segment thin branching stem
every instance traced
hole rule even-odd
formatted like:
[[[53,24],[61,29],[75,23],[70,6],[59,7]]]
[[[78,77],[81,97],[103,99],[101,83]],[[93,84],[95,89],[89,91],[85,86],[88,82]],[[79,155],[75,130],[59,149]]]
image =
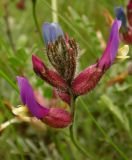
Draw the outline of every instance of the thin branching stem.
[[[37,0],[32,0],[32,8],[33,18],[35,23],[36,29],[37,27],[37,31],[39,34],[40,38],[43,44],[43,39],[41,31],[39,25],[37,18],[36,11],[36,6]]]
[[[4,10],[4,15],[5,13],[4,18],[5,22],[6,26],[5,24],[6,28],[6,33],[9,40],[10,45],[15,55],[16,51],[16,49],[15,44],[14,44],[12,35],[10,26],[9,17],[8,3],[6,0],[3,4]]]

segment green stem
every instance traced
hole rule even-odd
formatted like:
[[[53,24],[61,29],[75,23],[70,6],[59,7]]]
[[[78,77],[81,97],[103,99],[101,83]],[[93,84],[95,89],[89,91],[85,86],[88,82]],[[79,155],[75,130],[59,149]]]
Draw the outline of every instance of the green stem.
[[[39,26],[36,14],[36,4],[37,0],[32,0],[32,6],[33,4],[32,8],[33,18],[38,32],[41,40],[43,44],[43,39],[40,28],[39,27]]]
[[[86,105],[82,99],[80,97],[80,100],[82,104],[82,105],[85,109],[91,118],[92,120],[100,131],[107,141],[108,142],[114,147],[112,148],[116,148],[114,149],[125,159],[123,160],[128,160],[127,156],[123,153],[120,149],[112,140],[107,134],[103,128],[99,125],[94,117],[91,113]]]
[[[9,41],[10,44],[15,55],[16,49],[13,39],[10,26],[9,17],[8,3],[6,0],[3,4],[4,8],[5,15],[4,16],[6,27],[6,31]]]
[[[75,116],[75,96],[74,98],[73,94],[71,94],[71,104],[70,108],[71,106],[71,111],[73,119],[73,122],[69,128],[70,132],[70,136],[72,141],[75,146],[81,153],[87,157],[92,159],[91,155],[87,152],[89,151],[87,151],[83,148],[80,146],[80,143],[79,145],[74,135],[74,130]]]
[[[58,22],[58,18],[57,11],[58,10],[57,5],[57,0],[53,0],[51,1],[52,11],[52,16],[53,22]]]

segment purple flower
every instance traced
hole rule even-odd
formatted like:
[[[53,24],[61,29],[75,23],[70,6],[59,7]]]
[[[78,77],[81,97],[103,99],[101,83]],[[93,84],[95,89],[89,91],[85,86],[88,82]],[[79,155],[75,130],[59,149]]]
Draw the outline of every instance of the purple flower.
[[[44,23],[42,29],[43,33],[43,37],[46,45],[46,47],[48,43],[52,43],[56,41],[60,35],[61,36],[64,37],[64,34],[61,28],[58,23]]]
[[[119,43],[119,30],[121,25],[121,21],[119,20],[115,20],[112,26],[112,27],[109,38],[106,48],[104,51],[104,52],[98,63],[98,67],[105,70],[109,68],[111,66],[115,59],[117,51],[118,51]]]
[[[32,55],[32,58],[33,68],[36,74],[39,76],[48,83],[55,87],[66,91],[67,89],[68,91],[68,86],[67,84],[61,76],[56,72],[52,70],[51,70],[48,68],[46,66],[39,57],[38,57],[34,55]]]
[[[123,32],[127,32],[127,21],[125,13],[123,8],[121,7],[117,7],[116,6],[115,11],[116,18],[122,22],[122,27],[121,25]]]
[[[31,86],[26,78],[22,77],[17,77],[18,84],[19,86],[21,99],[24,105],[26,105],[33,116],[38,117],[36,118],[40,119],[45,123],[52,127],[57,128],[62,128],[66,127],[72,122],[72,118],[70,113],[65,110],[64,109],[55,107],[51,108],[46,107],[41,105],[36,101],[36,96],[35,98],[34,92]]]
[[[95,87],[98,83],[101,78],[107,69],[111,66],[115,59],[117,51],[118,51],[119,41],[119,31],[121,24],[122,23],[118,20],[115,20],[112,27],[109,39],[105,50],[102,56],[98,62],[97,64],[94,64],[88,67],[83,71],[73,80],[72,85],[72,89],[74,94],[77,95],[81,95],[86,93],[90,91],[95,88]]]
[[[49,109],[43,106],[42,106],[36,101],[33,90],[29,83],[27,79],[23,77],[17,77],[18,84],[19,86],[21,99],[23,103],[23,104],[27,106],[29,110],[33,115],[34,116],[40,119],[41,118],[45,117],[48,114],[49,110]]]

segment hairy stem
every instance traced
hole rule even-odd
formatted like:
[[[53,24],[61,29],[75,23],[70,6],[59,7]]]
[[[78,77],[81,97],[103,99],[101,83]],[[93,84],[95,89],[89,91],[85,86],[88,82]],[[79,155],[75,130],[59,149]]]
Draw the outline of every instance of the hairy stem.
[[[36,13],[36,6],[37,0],[32,0],[32,8],[33,18],[35,23],[36,29],[37,27],[37,31],[39,34],[40,38],[43,44],[43,39],[40,28],[39,27],[39,26]]]
[[[128,159],[124,152],[122,152],[122,151],[112,140],[107,134],[104,129],[100,126],[94,117],[91,113],[86,105],[82,99],[80,97],[80,100],[82,104],[82,105],[85,109],[87,113],[88,113],[92,120],[100,131],[107,141],[107,142],[111,144],[116,151],[121,155],[124,160],[128,160]]]

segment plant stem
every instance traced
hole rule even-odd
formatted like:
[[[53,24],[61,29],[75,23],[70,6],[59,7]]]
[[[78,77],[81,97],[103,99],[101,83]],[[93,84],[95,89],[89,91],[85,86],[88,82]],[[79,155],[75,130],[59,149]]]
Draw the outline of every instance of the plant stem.
[[[39,26],[36,13],[36,4],[37,0],[32,0],[32,8],[33,18],[38,32],[41,40],[43,44],[43,39],[40,28],[39,27]]]
[[[115,149],[124,159],[124,160],[128,160],[127,156],[123,153],[120,149],[112,140],[107,134],[104,129],[100,126],[94,117],[91,113],[86,105],[82,99],[80,97],[80,100],[82,104],[82,105],[85,109],[95,124],[100,131],[107,141],[107,142],[111,144]]]
[[[4,16],[5,21],[6,25],[6,31],[10,44],[12,49],[15,55],[16,50],[13,40],[13,39],[10,27],[9,18],[8,4],[8,2],[6,1],[3,3],[5,15]]]
[[[75,99],[76,99],[71,92],[71,107],[70,105],[71,109],[71,113],[73,118],[73,122],[69,128],[70,132],[70,136],[72,141],[75,146],[82,154],[91,159],[92,159],[91,155],[87,152],[89,151],[87,151],[83,148],[80,146],[80,143],[79,145],[76,139],[74,134],[74,130],[75,116]]]
[[[53,0],[51,1],[52,11],[52,16],[53,22],[58,22],[58,17],[57,13],[58,9],[57,4],[57,0]]]

